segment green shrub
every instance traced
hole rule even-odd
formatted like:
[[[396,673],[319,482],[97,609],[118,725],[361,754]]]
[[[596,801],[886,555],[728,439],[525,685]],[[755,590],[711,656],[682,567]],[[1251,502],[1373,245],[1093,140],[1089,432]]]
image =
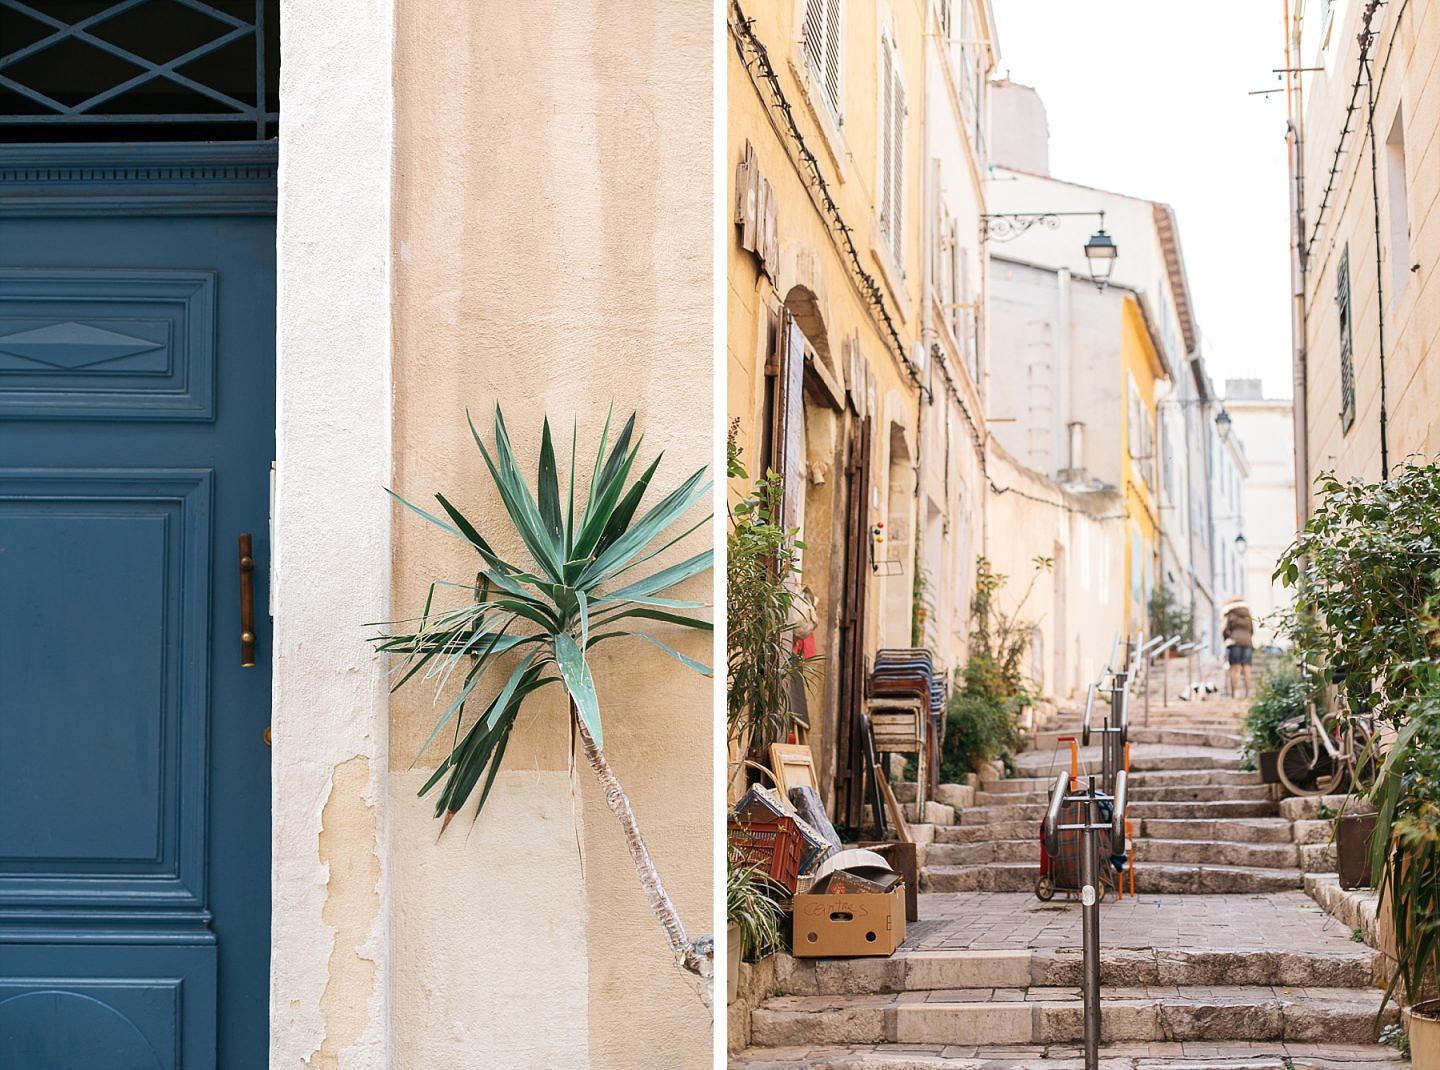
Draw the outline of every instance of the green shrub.
[[[1268,670],[1258,680],[1255,698],[1242,725],[1243,746],[1242,753],[1248,760],[1263,751],[1277,750],[1291,734],[1286,728],[1288,723],[1305,716],[1308,694],[1306,686],[1297,669],[1283,663]]]
[[[947,708],[947,723],[942,751],[941,780],[948,783],[962,782],[965,774],[975,771],[981,764],[1018,749],[1020,745],[1019,732],[1013,708],[1007,703],[982,695],[960,691],[951,696]]]

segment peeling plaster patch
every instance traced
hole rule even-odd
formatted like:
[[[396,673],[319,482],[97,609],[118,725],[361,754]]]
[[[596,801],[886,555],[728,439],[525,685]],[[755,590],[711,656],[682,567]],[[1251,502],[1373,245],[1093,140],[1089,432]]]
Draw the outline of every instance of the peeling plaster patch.
[[[376,959],[361,955],[380,910],[380,862],[376,852],[375,807],[365,798],[370,782],[370,759],[358,754],[334,768],[331,791],[323,811],[318,856],[329,872],[322,921],[335,932],[321,1004],[325,1032],[323,1041],[310,1063],[319,1070],[337,1070],[341,1054],[359,1039],[367,1027],[377,968]]]

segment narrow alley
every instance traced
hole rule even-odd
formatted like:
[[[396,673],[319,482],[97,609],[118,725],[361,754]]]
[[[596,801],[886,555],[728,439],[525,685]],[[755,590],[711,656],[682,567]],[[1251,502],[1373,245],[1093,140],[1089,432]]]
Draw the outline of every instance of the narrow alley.
[[[1213,694],[1203,703],[1164,702],[1154,682],[1149,726],[1130,727],[1135,895],[1107,893],[1101,903],[1102,1066],[1108,1070],[1356,1070],[1402,1064],[1398,1049],[1375,1042],[1380,955],[1306,892],[1307,879],[1337,891],[1331,821],[1319,817],[1323,799],[1287,799],[1256,772],[1241,771],[1239,721],[1248,703]],[[920,914],[899,951],[889,959],[810,960],[773,955],[772,993],[752,1012],[748,1047],[729,1064],[749,1070],[1008,1070],[1025,1067],[1083,1068],[1079,903],[1060,894],[1050,903],[1035,898],[1037,835],[1053,771],[1069,764],[1067,737],[1080,734],[1080,710],[1068,709],[1031,737],[1013,776],[939,788],[962,808],[930,803],[926,816],[940,820],[911,826],[923,857]],[[1098,747],[1080,750],[1082,775],[1099,764]],[[1379,1019],[1388,1026],[1400,1016],[1392,1004]]]

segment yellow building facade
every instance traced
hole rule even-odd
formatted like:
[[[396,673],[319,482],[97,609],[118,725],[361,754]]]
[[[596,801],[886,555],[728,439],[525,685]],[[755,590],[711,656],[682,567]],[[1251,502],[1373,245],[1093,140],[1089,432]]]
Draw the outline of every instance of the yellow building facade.
[[[1125,569],[1128,584],[1124,618],[1126,635],[1138,635],[1147,630],[1149,599],[1155,585],[1161,535],[1161,515],[1157,490],[1157,386],[1168,378],[1140,295],[1125,293],[1122,303],[1120,347],[1121,389],[1125,403],[1119,428],[1123,443],[1124,498],[1127,526]]]
[[[858,758],[848,750],[849,727],[863,692],[863,664],[881,646],[909,646],[914,578],[919,414],[923,393],[923,352],[918,346],[922,291],[920,108],[927,4],[820,0],[768,4],[750,0],[728,7],[728,149],[734,214],[728,237],[728,413],[751,479],[772,468],[786,480],[786,520],[804,540],[803,582],[814,603],[813,647],[823,666],[805,695],[811,744],[827,803],[841,798],[838,820],[859,803]]]

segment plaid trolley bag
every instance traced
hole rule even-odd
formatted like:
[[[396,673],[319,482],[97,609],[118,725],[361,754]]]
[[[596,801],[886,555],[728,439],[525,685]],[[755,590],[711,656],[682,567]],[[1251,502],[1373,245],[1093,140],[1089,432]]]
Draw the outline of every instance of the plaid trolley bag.
[[[1063,803],[1060,813],[1057,851],[1053,856],[1045,847],[1043,825],[1040,834],[1040,869],[1035,888],[1036,897],[1044,901],[1050,901],[1058,890],[1072,897],[1081,891],[1081,863],[1085,833],[1077,829],[1066,829],[1062,826],[1082,823],[1085,818],[1084,810],[1087,803],[1076,801]],[[1097,844],[1096,871],[1099,877],[1098,894],[1102,901],[1107,892],[1115,887],[1116,873],[1110,850],[1111,835],[1109,831],[1096,832]],[[1102,801],[1099,805],[1102,820],[1107,820],[1112,811],[1108,803]]]

